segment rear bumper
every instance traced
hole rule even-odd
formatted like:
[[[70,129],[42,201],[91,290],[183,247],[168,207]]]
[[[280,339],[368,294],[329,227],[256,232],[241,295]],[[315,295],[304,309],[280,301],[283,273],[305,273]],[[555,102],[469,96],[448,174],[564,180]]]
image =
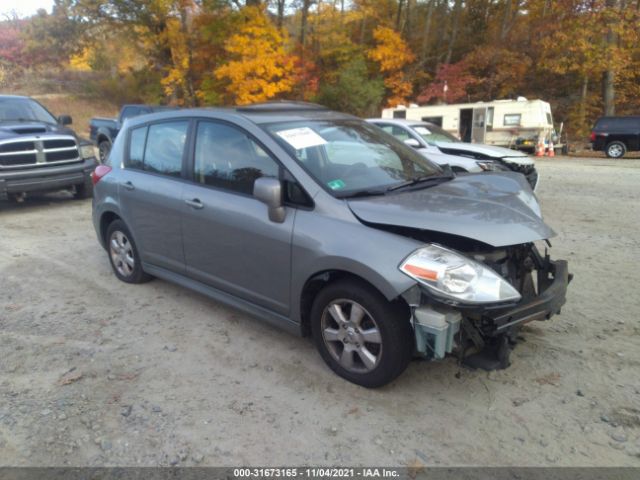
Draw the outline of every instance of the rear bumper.
[[[560,312],[561,307],[565,304],[567,288],[572,276],[568,271],[568,263],[564,260],[550,261],[547,271],[539,273],[538,285],[541,290],[538,296],[521,302],[513,307],[493,311],[485,313],[484,318],[489,321],[492,326],[492,335],[497,335],[511,328],[531,321],[548,319]]]
[[[47,166],[28,168],[22,170],[4,171],[0,171],[0,195],[15,193],[56,190],[70,187],[74,185],[81,184],[85,181],[86,176],[90,174],[97,165],[96,158],[91,158],[73,164],[58,166]]]

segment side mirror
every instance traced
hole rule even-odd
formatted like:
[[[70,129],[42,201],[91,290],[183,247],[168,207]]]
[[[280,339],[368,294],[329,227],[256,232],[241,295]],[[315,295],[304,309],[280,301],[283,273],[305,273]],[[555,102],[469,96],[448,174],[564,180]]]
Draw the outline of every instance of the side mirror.
[[[282,196],[282,184],[280,180],[272,177],[259,177],[254,183],[253,196],[268,206],[269,220],[279,223],[285,222],[286,210],[283,205]]]
[[[404,139],[404,143],[409,146],[415,149],[418,149],[422,147],[422,146],[419,141],[413,138],[409,138],[405,140]]]
[[[60,115],[58,118],[58,123],[62,125],[68,125],[72,124],[72,117],[69,115]]]

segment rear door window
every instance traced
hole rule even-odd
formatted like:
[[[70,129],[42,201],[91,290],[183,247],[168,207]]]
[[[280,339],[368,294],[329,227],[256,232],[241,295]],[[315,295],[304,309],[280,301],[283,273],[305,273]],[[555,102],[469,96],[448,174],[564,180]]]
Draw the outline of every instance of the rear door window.
[[[392,135],[400,141],[404,141],[412,137],[404,128],[394,125],[390,124],[378,124],[376,125],[386,132]]]
[[[163,122],[133,129],[130,135],[129,152],[128,156],[127,167],[141,170],[153,173],[175,177],[181,177],[184,150],[186,141],[189,122],[185,120]]]
[[[129,106],[131,107],[125,107],[122,112],[121,116],[121,120],[124,121],[125,119],[140,115],[142,111],[142,107],[133,106]]]

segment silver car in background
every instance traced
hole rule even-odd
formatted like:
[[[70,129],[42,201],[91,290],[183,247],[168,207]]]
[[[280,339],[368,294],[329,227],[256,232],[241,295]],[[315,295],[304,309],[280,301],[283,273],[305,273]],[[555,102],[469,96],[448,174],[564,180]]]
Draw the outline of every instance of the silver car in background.
[[[142,283],[156,276],[216,299],[299,335],[311,335],[324,361],[340,376],[366,387],[383,386],[401,374],[415,354],[436,361],[452,353],[469,365],[489,369],[506,367],[519,327],[525,322],[547,319],[561,310],[570,278],[567,262],[539,253],[533,242],[550,238],[555,234],[544,222],[536,198],[522,175],[507,172],[460,175],[444,170],[392,136],[358,118],[306,103],[268,103],[230,109],[198,109],[159,113],[129,120],[117,138],[107,162],[94,170],[93,220],[99,241],[106,250],[116,277],[127,283]]]
[[[534,191],[538,184],[538,175],[533,158],[521,151],[490,145],[462,142],[451,134],[434,124],[421,121],[401,119],[387,119],[378,118],[367,120],[413,148],[434,162],[441,165],[449,164],[455,172],[514,171],[524,175]]]

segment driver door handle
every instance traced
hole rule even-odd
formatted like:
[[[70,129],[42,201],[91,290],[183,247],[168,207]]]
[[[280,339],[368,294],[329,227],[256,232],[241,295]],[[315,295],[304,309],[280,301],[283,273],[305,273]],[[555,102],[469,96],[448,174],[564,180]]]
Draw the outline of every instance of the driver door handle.
[[[189,206],[195,209],[201,209],[205,206],[204,205],[198,198],[195,198],[191,200],[185,200],[185,203]]]
[[[135,188],[135,187],[131,181],[126,181],[121,184],[125,189],[130,190],[134,190]]]

